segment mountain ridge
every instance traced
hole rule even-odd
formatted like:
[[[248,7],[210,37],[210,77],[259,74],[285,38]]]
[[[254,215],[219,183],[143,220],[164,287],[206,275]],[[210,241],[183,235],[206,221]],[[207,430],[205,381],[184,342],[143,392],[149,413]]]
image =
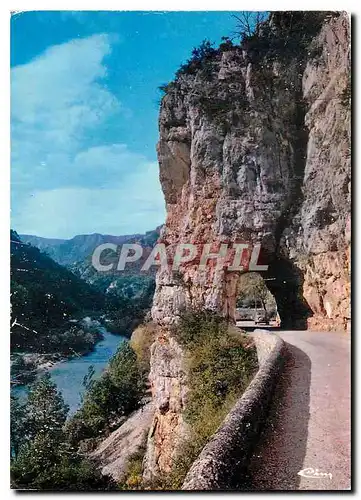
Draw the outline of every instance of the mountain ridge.
[[[153,246],[158,238],[161,226],[160,226],[143,234],[137,233],[126,235],[113,235],[98,233],[84,234],[76,235],[72,238],[68,239],[48,238],[34,235],[22,234],[19,235],[24,243],[29,243],[34,246],[45,252],[59,264],[69,267],[74,266],[77,262],[82,261],[89,257],[97,246],[106,243],[112,243],[119,245],[126,243],[139,243],[146,246]]]

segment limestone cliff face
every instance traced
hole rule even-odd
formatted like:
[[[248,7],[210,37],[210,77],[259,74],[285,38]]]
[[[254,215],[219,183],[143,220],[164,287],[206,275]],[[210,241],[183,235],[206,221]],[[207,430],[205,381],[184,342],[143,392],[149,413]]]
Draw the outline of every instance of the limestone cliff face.
[[[156,410],[151,429],[148,436],[147,449],[144,466],[144,480],[151,480],[159,475],[170,471],[173,463],[174,457],[178,451],[178,447],[184,440],[188,432],[187,426],[182,415],[184,409],[186,396],[186,377],[182,350],[173,338],[161,334],[158,339],[152,346],[151,353],[152,359],[150,377],[152,386],[153,400]]]
[[[308,60],[303,76],[303,95],[307,104],[305,122],[308,132],[307,155],[303,181],[303,201],[297,216],[288,227],[288,234],[292,236],[286,245],[288,258],[293,258],[304,274],[303,295],[314,314],[309,319],[309,326],[332,329],[348,328],[351,314],[350,309],[350,285],[351,191],[351,111],[349,105],[339,98],[342,91],[349,85],[350,73],[350,41],[349,20],[345,15],[333,20],[323,28],[318,38],[322,53],[318,59]],[[307,258],[306,263],[301,261],[304,254]],[[283,241],[287,241],[286,231]],[[296,237],[297,227],[300,233]]]
[[[199,67],[178,75],[162,100],[159,122],[160,136],[158,147],[160,178],[167,206],[167,219],[160,238],[170,253],[177,243],[238,242],[261,243],[262,260],[270,266],[265,275],[274,279],[266,282],[276,299],[283,326],[306,328],[307,324],[323,328],[345,328],[350,315],[349,251],[350,235],[350,109],[347,97],[350,75],[350,20],[346,14],[288,13],[273,13],[259,38],[245,42],[242,47],[224,46],[208,55]],[[178,430],[184,427],[181,415],[185,391],[185,377],[179,375],[181,354],[169,335],[168,328],[183,307],[200,305],[233,316],[240,274],[212,265],[200,272],[196,260],[180,267],[179,271],[163,270],[158,273],[152,316],[162,329],[162,339],[153,345],[151,381],[155,400],[159,402],[146,461],[148,475],[168,471],[180,438]]]

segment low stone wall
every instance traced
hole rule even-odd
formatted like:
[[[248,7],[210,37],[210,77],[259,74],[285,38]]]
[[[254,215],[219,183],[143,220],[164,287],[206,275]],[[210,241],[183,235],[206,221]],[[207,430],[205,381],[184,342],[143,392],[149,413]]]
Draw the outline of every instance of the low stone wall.
[[[253,335],[256,345],[259,364],[259,370],[242,396],[227,416],[223,423],[204,448],[188,472],[181,490],[226,490],[233,489],[236,483],[242,483],[242,474],[245,470],[260,432],[261,427],[267,416],[269,405],[284,361],[284,342],[280,337],[267,331],[257,330]]]

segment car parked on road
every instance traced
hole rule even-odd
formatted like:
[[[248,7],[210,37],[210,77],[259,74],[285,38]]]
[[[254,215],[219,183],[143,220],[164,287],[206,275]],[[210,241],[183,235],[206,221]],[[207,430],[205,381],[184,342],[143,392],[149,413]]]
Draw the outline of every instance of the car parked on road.
[[[268,325],[269,323],[269,318],[268,314],[264,311],[265,312],[261,312],[257,311],[257,312],[255,315],[254,320],[255,324],[264,324]]]

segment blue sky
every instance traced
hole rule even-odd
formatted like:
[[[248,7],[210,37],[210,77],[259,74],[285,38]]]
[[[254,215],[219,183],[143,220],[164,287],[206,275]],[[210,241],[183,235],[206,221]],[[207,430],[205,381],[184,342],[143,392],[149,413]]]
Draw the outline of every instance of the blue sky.
[[[165,206],[158,178],[158,167],[155,148],[158,136],[159,85],[172,79],[176,70],[190,55],[192,48],[206,38],[218,44],[222,36],[231,34],[236,26],[230,12],[132,12],[40,11],[17,14],[11,17],[11,71],[12,227],[20,233],[35,234],[40,236],[69,238],[75,235],[96,232],[107,234],[131,234],[152,229],[165,221]]]

